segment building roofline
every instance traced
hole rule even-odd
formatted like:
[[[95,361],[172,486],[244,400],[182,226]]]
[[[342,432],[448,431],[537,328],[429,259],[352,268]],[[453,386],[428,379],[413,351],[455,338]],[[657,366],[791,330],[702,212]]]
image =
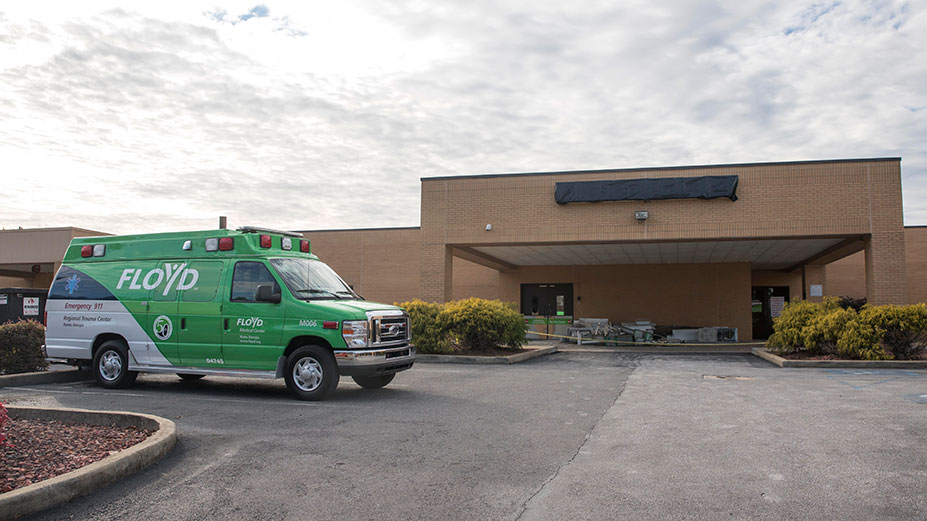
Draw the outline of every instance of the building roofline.
[[[905,225],[904,227],[905,229],[914,228],[927,228],[927,225]]]
[[[709,169],[766,166],[815,164],[834,163],[851,163],[866,162],[901,161],[902,157],[878,157],[874,158],[833,159],[817,160],[808,160],[773,162],[736,163],[720,164],[686,165],[658,167],[642,167],[561,171],[516,173],[503,173],[443,176],[423,177],[419,179],[422,181],[429,181],[468,178],[486,178],[532,176],[566,175],[581,174],[660,171],[675,170]]]
[[[421,228],[420,226],[411,226],[409,227],[380,227],[358,228],[325,229],[307,230],[294,230],[298,233],[311,233],[334,232],[366,231],[378,231],[401,230],[417,230]]]
[[[112,235],[108,233],[100,231],[77,227],[71,227],[66,226],[62,227],[31,228],[13,228],[0,230],[0,233],[5,232],[32,232],[55,231],[63,231],[67,230],[74,231],[79,231],[103,235]]]

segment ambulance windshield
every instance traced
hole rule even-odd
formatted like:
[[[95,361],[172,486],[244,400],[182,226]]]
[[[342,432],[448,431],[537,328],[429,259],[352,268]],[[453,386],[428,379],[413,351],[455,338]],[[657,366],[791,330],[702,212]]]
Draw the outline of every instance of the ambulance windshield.
[[[348,299],[352,300],[361,299],[330,267],[321,261],[310,259],[276,258],[270,260],[287,286],[296,298],[307,300],[314,299]]]

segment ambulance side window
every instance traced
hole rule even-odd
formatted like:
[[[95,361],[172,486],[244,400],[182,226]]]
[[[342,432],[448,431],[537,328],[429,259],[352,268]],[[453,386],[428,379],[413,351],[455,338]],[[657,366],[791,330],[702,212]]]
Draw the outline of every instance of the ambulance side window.
[[[280,289],[276,281],[268,269],[263,263],[250,261],[242,261],[235,264],[233,276],[230,301],[237,302],[256,302],[257,286],[264,284],[268,284],[273,286],[274,292],[279,293]]]

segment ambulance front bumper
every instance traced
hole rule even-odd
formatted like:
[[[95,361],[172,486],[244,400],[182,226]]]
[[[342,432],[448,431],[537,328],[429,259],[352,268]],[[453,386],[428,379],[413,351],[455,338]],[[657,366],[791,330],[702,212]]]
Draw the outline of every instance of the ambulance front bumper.
[[[412,345],[379,349],[351,350],[335,350],[334,355],[341,375],[350,376],[368,376],[392,374],[409,369],[413,366],[415,358],[415,350]]]

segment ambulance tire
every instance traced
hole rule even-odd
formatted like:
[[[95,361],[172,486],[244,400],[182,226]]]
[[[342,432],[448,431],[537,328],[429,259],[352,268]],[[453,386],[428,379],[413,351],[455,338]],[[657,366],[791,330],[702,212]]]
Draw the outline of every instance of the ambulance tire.
[[[336,389],[339,379],[338,369],[331,350],[315,345],[307,345],[298,348],[291,353],[287,359],[284,376],[288,388],[299,400],[316,401],[322,400]]]
[[[384,387],[390,383],[394,378],[396,374],[390,374],[386,375],[364,376],[356,376],[352,377],[356,384],[363,388],[370,389],[375,389]]]
[[[205,377],[207,375],[201,374],[196,374],[178,373],[178,375],[182,380],[187,381],[193,381],[201,379]]]
[[[97,350],[93,359],[93,369],[97,381],[103,388],[124,388],[130,386],[135,382],[138,372],[128,370],[129,363],[128,348],[122,340],[106,340]]]

